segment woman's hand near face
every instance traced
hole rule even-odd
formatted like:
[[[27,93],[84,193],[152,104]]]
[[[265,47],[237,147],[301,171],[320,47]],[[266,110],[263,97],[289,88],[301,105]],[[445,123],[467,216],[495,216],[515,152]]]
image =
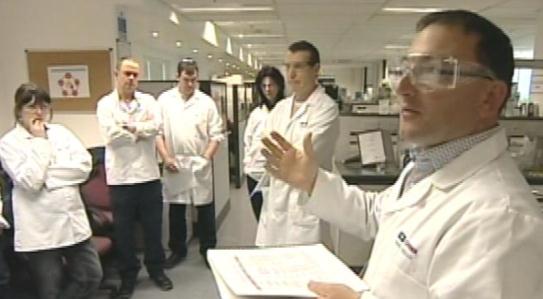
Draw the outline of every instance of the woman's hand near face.
[[[41,119],[36,118],[30,120],[30,123],[28,127],[29,131],[33,136],[37,137],[46,138],[46,133],[45,122]]]

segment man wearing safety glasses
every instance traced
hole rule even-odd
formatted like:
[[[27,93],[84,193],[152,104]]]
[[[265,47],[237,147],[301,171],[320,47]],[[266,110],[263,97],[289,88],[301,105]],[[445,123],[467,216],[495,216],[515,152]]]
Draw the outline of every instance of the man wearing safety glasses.
[[[345,184],[340,177],[318,168],[310,138],[305,138],[303,150],[294,148],[277,133],[263,141],[266,148],[263,153],[268,159],[267,169],[271,174],[308,193],[310,198],[300,203],[306,210],[352,233],[375,242],[364,278],[370,289],[359,295],[344,285],[311,282],[308,287],[323,298],[542,298],[543,287],[543,218],[525,180],[508,153],[505,131],[498,124],[499,112],[509,95],[514,63],[511,42],[504,32],[483,17],[467,11],[456,10],[433,13],[422,18],[417,25],[417,32],[407,56],[391,69],[390,77],[401,104],[399,132],[403,142],[409,146],[412,162],[404,168],[397,182],[381,193],[367,192]]]

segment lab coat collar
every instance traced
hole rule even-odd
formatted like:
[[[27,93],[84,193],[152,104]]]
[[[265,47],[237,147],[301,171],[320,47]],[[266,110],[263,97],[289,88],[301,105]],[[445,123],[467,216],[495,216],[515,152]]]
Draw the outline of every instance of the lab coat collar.
[[[318,85],[315,89],[304,102],[296,112],[293,116],[292,119],[296,119],[305,114],[309,106],[312,106],[317,104],[322,94],[324,94],[324,89],[322,86]],[[292,109],[294,102],[295,95],[293,95],[287,100],[289,100],[288,104],[291,109]]]
[[[18,135],[22,138],[27,139],[31,139],[35,137],[25,128],[20,123],[16,123],[15,127],[15,131],[17,135]],[[47,131],[48,128],[48,125],[45,125]]]
[[[437,171],[434,175],[430,176],[433,185],[439,189],[446,189],[463,181],[472,175],[482,167],[497,158],[507,150],[508,144],[504,128],[499,128],[492,136],[481,142],[452,161],[441,170]]]
[[[391,191],[391,200],[387,202],[383,208],[383,212],[391,212],[400,210],[414,205],[424,198],[429,191],[434,187],[441,190],[447,189],[465,180],[481,168],[486,165],[507,150],[507,141],[505,132],[503,128],[499,128],[494,135],[476,145],[459,156],[431,175],[423,179],[402,194],[402,187],[408,174],[414,166],[412,162],[407,165],[396,182]]]
[[[113,97],[119,101],[121,100],[119,93],[117,89],[114,89],[111,94],[112,94]],[[142,94],[142,92],[139,92],[137,89],[134,93],[133,99],[136,100],[140,99]]]
[[[185,109],[195,104],[196,104],[197,101],[199,96],[200,91],[197,88],[194,92],[190,98],[185,100],[183,96],[179,90],[179,87],[176,86],[175,88],[175,92],[178,97],[182,102]]]

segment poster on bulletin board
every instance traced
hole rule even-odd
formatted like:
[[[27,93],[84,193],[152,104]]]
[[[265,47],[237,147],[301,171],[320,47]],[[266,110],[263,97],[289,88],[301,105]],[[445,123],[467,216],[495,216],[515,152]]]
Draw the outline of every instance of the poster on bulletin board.
[[[29,81],[33,82],[45,89],[49,92],[53,101],[53,109],[57,111],[95,111],[97,102],[101,97],[111,91],[113,87],[113,81],[111,61],[112,49],[104,50],[81,50],[59,51],[48,51],[26,50],[28,67]]]

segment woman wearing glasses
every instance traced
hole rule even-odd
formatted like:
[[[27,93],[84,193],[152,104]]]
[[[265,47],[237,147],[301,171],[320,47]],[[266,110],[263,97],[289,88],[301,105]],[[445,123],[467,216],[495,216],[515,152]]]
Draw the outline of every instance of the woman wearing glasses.
[[[13,181],[12,195],[14,214],[14,250],[25,255],[36,286],[39,298],[89,298],[101,281],[102,271],[97,254],[90,242],[91,230],[79,192],[79,184],[85,181],[91,169],[91,157],[75,135],[62,126],[49,123],[52,114],[50,97],[46,91],[32,83],[27,83],[20,86],[15,93],[15,112],[16,126],[0,139],[0,159],[4,168]],[[67,277],[62,274],[66,269]]]
[[[284,91],[285,87],[284,78],[277,68],[270,66],[264,66],[257,75],[255,84],[260,100],[259,105],[253,109],[248,119],[244,135],[244,147],[245,153],[243,162],[244,164],[244,171],[247,175],[247,184],[253,211],[258,222],[260,215],[263,200],[262,193],[259,189],[255,191],[258,181],[263,177],[265,160],[260,152],[261,146],[261,140],[265,123],[269,113],[273,108],[277,102],[285,97]]]

